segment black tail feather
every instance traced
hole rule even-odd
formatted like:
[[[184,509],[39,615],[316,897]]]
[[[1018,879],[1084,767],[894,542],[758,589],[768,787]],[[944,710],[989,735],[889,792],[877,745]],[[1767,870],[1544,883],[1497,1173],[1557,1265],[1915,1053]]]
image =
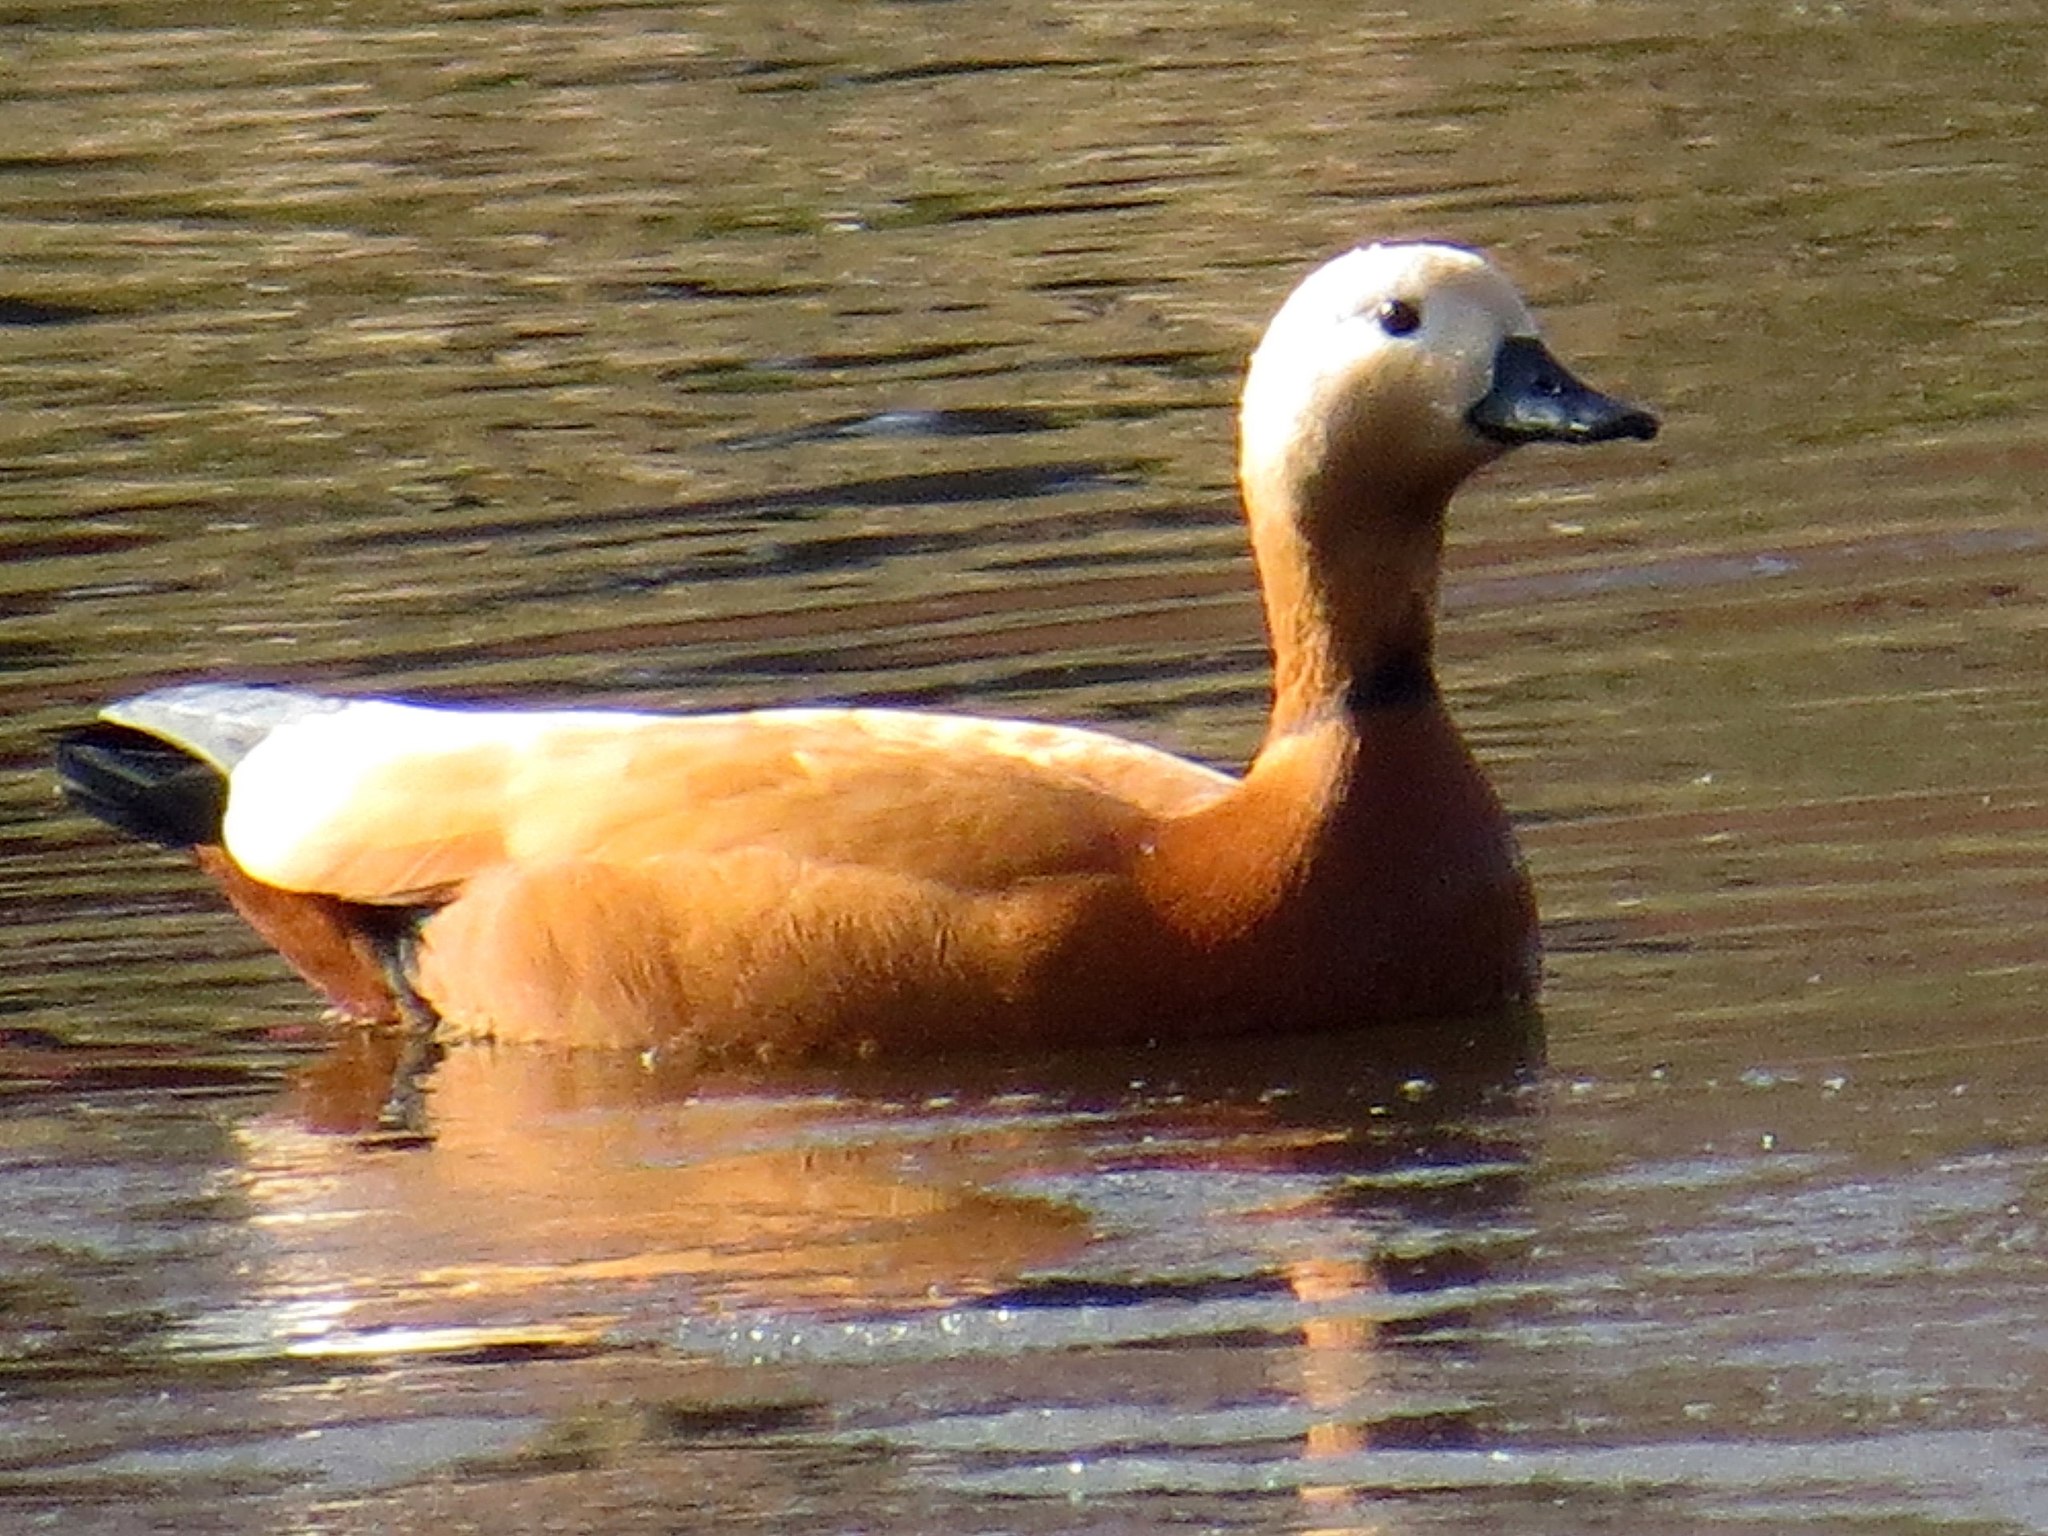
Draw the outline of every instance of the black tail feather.
[[[227,778],[211,764],[157,736],[127,726],[99,722],[64,732],[55,746],[55,766],[64,796],[74,807],[122,831],[165,846],[180,847],[219,843],[227,795]]]

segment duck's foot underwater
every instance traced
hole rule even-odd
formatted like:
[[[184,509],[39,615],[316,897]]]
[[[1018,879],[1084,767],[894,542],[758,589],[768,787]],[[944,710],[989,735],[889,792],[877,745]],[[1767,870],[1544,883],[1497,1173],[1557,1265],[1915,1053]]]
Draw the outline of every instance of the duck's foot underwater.
[[[402,1047],[393,1066],[389,1090],[378,1114],[376,1130],[364,1138],[366,1144],[390,1148],[427,1145],[434,1141],[426,1099],[426,1080],[445,1052],[438,1036],[442,1020],[429,1002],[413,986],[411,978],[417,942],[417,928],[409,921],[391,933],[375,937],[376,953],[404,1032]]]

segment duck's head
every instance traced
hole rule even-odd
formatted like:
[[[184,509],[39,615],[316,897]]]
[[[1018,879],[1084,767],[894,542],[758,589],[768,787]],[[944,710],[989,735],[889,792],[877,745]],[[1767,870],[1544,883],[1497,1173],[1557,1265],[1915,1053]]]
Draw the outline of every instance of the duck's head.
[[[1253,511],[1286,509],[1313,541],[1324,518],[1354,519],[1364,510],[1433,520],[1460,481],[1513,446],[1538,441],[1581,443],[1655,436],[1656,417],[1584,386],[1547,351],[1518,292],[1495,268],[1474,252],[1438,244],[1383,244],[1352,250],[1317,269],[1293,291],[1269,326],[1249,365],[1240,411],[1240,470]]]

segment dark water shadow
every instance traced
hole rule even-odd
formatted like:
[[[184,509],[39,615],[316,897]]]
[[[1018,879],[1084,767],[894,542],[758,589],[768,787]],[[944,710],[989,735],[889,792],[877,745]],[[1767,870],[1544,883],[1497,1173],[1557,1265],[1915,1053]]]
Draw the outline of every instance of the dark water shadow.
[[[427,1096],[470,1093],[476,1080],[462,1063],[488,1062],[485,1073],[546,1083],[561,1110],[632,1109],[731,1098],[771,1098],[907,1106],[985,1102],[1023,1096],[1077,1110],[1112,1112],[1139,1104],[1178,1103],[1196,1114],[1258,1105],[1276,1124],[1347,1125],[1365,1115],[1423,1127],[1447,1117],[1511,1109],[1525,1102],[1544,1065],[1545,1037],[1541,1011],[1531,1008],[1465,1021],[1378,1026],[1340,1034],[1238,1038],[1061,1052],[987,1052],[918,1059],[707,1070],[684,1054],[457,1045],[427,1070]],[[406,1045],[396,1032],[350,1029],[295,1078],[288,1105],[308,1130],[353,1136],[372,1129]]]
[[[1074,460],[882,476],[785,490],[704,498],[662,506],[596,514],[587,511],[513,521],[469,520],[444,531],[427,527],[407,536],[420,547],[516,535],[575,534],[580,544],[616,536],[623,543],[644,547],[663,525],[692,528],[720,522],[773,521],[816,517],[832,509],[941,507],[1051,497],[1086,489],[1137,484],[1151,466],[1144,461]],[[377,547],[388,538],[383,529],[369,528],[330,539],[334,549]],[[926,535],[950,544],[970,539],[968,530],[931,530]],[[548,596],[560,596],[565,588],[550,585],[541,589]]]
[[[100,318],[107,312],[80,304],[39,299],[22,295],[0,294],[0,326],[25,327],[39,327],[72,324]]]

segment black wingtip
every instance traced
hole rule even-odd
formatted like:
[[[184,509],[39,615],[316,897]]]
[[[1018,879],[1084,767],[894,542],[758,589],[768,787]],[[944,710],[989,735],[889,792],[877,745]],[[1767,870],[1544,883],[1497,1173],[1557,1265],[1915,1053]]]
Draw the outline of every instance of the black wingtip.
[[[219,843],[227,795],[227,780],[214,766],[158,737],[123,725],[99,722],[66,731],[55,743],[54,760],[60,787],[70,805],[119,830],[164,846],[181,847]]]

